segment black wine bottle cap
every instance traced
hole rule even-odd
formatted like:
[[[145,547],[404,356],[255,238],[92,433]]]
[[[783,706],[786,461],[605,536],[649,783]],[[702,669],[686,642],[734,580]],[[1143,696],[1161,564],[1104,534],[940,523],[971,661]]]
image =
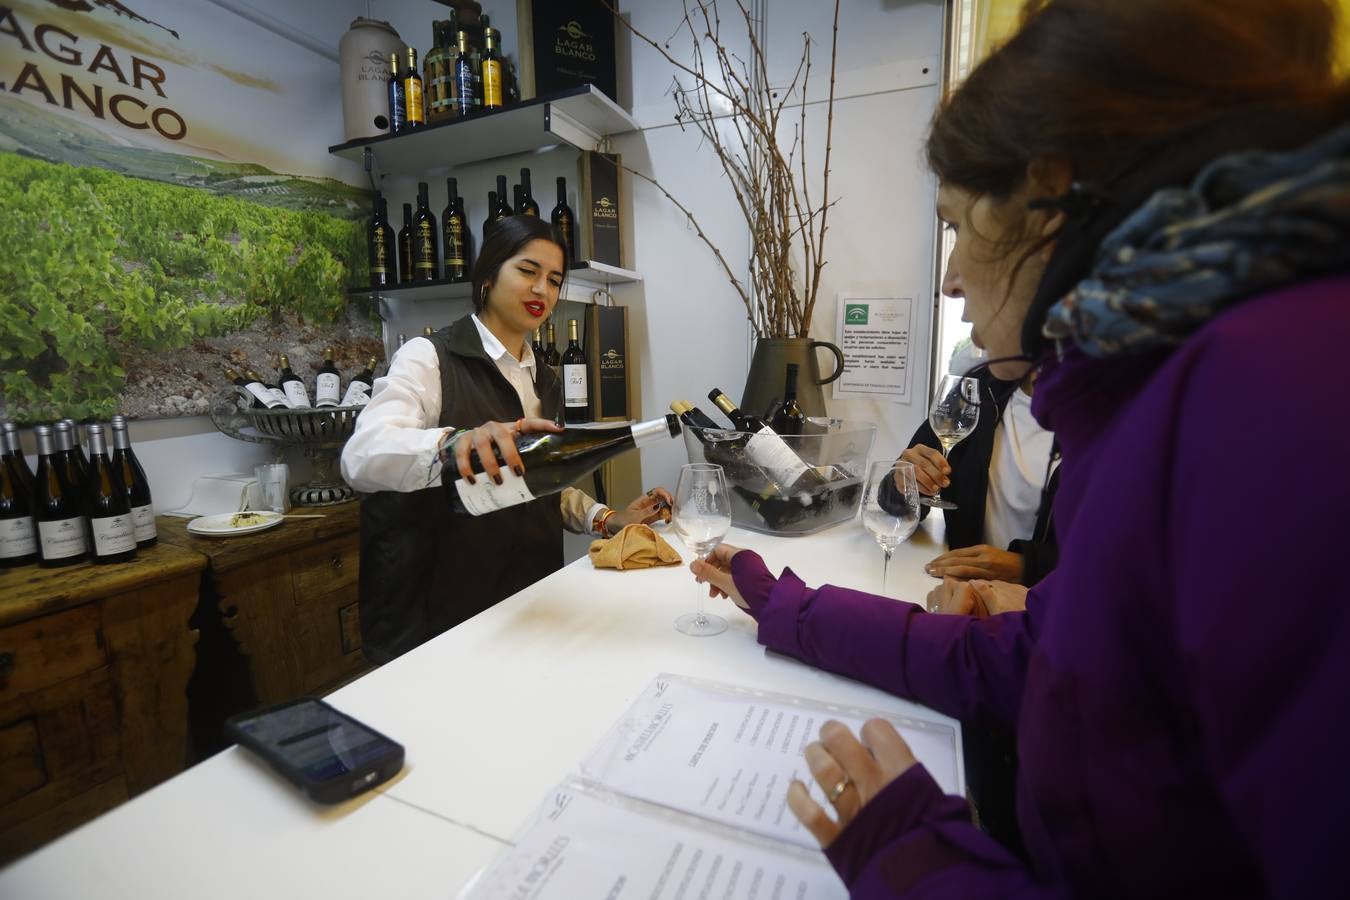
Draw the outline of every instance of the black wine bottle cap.
[[[669,432],[672,437],[678,437],[681,433],[681,428],[679,420],[677,416],[673,414],[666,414],[665,419]]]

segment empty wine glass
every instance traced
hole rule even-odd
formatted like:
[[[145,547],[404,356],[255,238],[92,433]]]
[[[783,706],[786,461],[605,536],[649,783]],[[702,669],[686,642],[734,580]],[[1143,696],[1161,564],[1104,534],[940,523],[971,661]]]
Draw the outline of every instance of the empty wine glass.
[[[920,499],[914,468],[911,463],[880,461],[869,465],[863,504],[863,523],[872,534],[884,553],[881,594],[885,595],[889,563],[894,550],[912,535],[918,526]]]
[[[672,524],[684,544],[696,553],[699,560],[705,560],[710,552],[720,543],[731,525],[730,499],[722,467],[715,464],[685,464],[681,470],[674,498]],[[675,622],[677,630],[690,636],[712,636],[727,630],[727,621],[721,617],[703,612],[704,585],[699,585],[697,612],[681,615]]]
[[[979,383],[975,378],[948,375],[941,378],[930,408],[929,423],[942,447],[944,459],[948,457],[952,447],[975,431],[979,418],[980,396]],[[921,497],[919,502],[931,507],[943,509],[957,509],[957,503],[942,499],[940,489],[931,497]]]

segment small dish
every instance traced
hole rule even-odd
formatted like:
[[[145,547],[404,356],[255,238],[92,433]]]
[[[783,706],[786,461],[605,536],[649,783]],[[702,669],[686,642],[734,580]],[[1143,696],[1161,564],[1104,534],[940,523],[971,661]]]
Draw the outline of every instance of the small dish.
[[[244,535],[268,529],[280,524],[285,519],[283,514],[267,510],[250,510],[242,512],[204,516],[193,519],[186,526],[188,532],[195,535],[212,537]]]

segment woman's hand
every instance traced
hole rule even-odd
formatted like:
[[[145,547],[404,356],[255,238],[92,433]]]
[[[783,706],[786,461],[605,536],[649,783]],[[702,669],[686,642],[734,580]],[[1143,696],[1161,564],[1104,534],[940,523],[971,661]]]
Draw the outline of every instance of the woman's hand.
[[[510,423],[491,421],[458,436],[454,441],[453,450],[456,467],[460,475],[471,484],[475,483],[474,473],[470,465],[470,452],[476,450],[486,475],[500,486],[502,479],[493,446],[499,450],[506,466],[518,475],[523,475],[525,470],[523,462],[516,448],[515,439],[519,434],[537,432],[561,432],[563,428],[550,420],[541,418],[523,418]]]
[[[828,848],[859,811],[888,785],[917,762],[909,747],[890,722],[878,718],[869,720],[861,727],[861,742],[841,722],[829,720],[820,729],[821,740],[807,745],[804,754],[809,770],[828,798],[836,813],[833,819],[811,798],[805,785],[794,779],[788,789],[787,802],[793,813],[824,848]]]
[[[1025,610],[1028,587],[1000,581],[975,580],[969,581],[946,577],[942,584],[930,592],[927,599],[926,607],[929,612],[953,615],[964,615],[982,618],[1007,612]]]
[[[742,549],[723,543],[714,548],[705,561],[694,560],[690,565],[690,569],[695,575],[698,583],[709,583],[709,596],[714,598],[721,597],[728,597],[741,608],[748,611],[749,605],[740,594],[735,585],[730,569],[732,560]]]
[[[1023,577],[1023,558],[1021,554],[999,549],[986,544],[981,544],[950,551],[939,556],[925,565],[925,572],[939,578],[951,577],[965,579],[986,579],[1018,583]]]
[[[654,487],[633,501],[623,510],[617,512],[606,521],[606,529],[611,534],[615,534],[628,524],[650,524],[659,520],[669,521],[669,511],[673,504],[673,497],[665,487]]]
[[[904,451],[900,457],[900,461],[912,463],[914,467],[917,484],[921,492],[930,496],[937,494],[941,488],[949,487],[950,481],[951,467],[940,451],[923,444],[915,444]],[[897,487],[903,492],[904,485],[897,483]]]

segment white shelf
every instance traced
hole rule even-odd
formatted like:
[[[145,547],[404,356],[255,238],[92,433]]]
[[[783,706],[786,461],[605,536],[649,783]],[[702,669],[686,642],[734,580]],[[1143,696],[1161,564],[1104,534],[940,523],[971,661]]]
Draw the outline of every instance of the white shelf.
[[[587,261],[569,270],[560,299],[584,303],[594,302],[594,293],[599,290],[611,290],[614,286],[642,282],[640,273],[602,263]],[[348,296],[417,302],[436,300],[471,299],[472,284],[468,281],[440,281],[384,288],[349,289]]]
[[[585,150],[598,150],[607,136],[637,129],[637,123],[630,115],[592,85],[586,85],[531,100],[509,107],[479,112],[463,118],[436,123],[414,131],[357,140],[329,147],[330,154],[361,162],[366,148],[370,148],[382,172],[405,174],[442,172],[456,165],[542,149],[563,144]]]

